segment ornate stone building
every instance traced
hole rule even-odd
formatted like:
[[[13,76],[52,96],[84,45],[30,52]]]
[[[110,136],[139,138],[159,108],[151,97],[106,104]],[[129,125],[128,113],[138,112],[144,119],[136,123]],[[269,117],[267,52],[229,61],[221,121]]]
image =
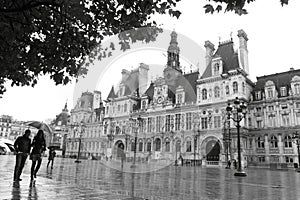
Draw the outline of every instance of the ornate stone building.
[[[300,123],[300,70],[294,70],[292,67],[290,70],[285,72],[258,77],[257,78],[257,82],[252,92],[249,107],[249,132],[250,136],[249,141],[249,164],[258,165],[270,165],[271,167],[278,168],[293,167],[293,163],[298,163],[297,150],[296,144],[293,141],[293,135],[297,130],[299,133]]]

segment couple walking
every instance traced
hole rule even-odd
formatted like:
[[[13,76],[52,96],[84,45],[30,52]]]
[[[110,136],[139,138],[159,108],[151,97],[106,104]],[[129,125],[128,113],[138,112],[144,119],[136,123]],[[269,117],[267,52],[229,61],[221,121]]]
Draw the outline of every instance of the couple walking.
[[[46,144],[44,134],[45,133],[41,130],[38,131],[32,142],[31,141],[30,136],[31,132],[28,128],[23,136],[18,137],[14,144],[14,145],[16,152],[16,160],[14,174],[14,181],[19,181],[23,180],[20,177],[26,161],[26,160],[29,154],[30,156],[30,160],[32,160],[31,171],[31,180],[35,179],[38,171],[41,165],[42,159],[42,154],[46,149]]]

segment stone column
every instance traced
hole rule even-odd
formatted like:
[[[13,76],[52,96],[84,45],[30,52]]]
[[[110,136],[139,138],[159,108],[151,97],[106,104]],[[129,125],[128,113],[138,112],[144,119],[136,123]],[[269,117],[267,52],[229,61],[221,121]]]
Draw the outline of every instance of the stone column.
[[[265,139],[265,154],[266,162],[269,163],[270,162],[269,157],[269,147],[268,134],[266,134],[264,135]]]

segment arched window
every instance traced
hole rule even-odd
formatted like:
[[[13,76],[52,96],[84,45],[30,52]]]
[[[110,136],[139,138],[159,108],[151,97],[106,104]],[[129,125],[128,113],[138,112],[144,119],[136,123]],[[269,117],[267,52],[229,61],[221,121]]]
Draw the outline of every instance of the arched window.
[[[262,137],[258,137],[257,140],[257,147],[262,149],[266,148],[264,146],[264,138]]]
[[[155,141],[155,151],[160,151],[161,149],[161,141],[158,137]]]
[[[170,141],[168,138],[165,143],[165,150],[166,152],[170,152]]]
[[[124,107],[124,112],[127,112],[127,104],[125,102]]]
[[[132,139],[131,144],[131,151],[134,151],[135,149],[135,143]]]
[[[238,93],[238,84],[235,80],[235,82],[233,82],[233,91],[234,95],[236,93]]]
[[[207,98],[207,91],[208,90],[204,89],[202,91],[202,100],[206,100]]]
[[[187,142],[186,140],[186,152],[191,152],[192,149],[190,148],[192,147],[191,142],[189,139]]]
[[[214,94],[215,98],[219,98],[220,96],[220,89],[217,85],[214,89]]]
[[[290,135],[286,135],[284,138],[284,147],[287,148],[292,148],[292,137]]]
[[[139,141],[139,145],[138,148],[141,153],[143,150],[143,145],[142,141]]]
[[[226,95],[229,95],[230,93],[229,86],[227,84],[225,88],[226,92]]]
[[[277,137],[273,135],[272,137],[271,135],[270,146],[272,148],[278,148],[278,141]]]
[[[147,143],[147,152],[151,152],[151,142],[149,140]]]

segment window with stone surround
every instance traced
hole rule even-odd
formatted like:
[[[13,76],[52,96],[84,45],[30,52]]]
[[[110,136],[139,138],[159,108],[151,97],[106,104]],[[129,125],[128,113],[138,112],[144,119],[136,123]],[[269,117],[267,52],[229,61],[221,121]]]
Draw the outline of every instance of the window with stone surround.
[[[227,84],[225,88],[226,95],[230,95],[230,93],[229,86]]]
[[[168,138],[165,143],[165,150],[166,152],[170,152],[170,141]]]
[[[220,96],[220,89],[217,85],[214,89],[214,96],[215,98],[219,98]]]
[[[176,131],[180,130],[181,122],[181,114],[176,114],[175,117],[175,129]]]
[[[296,83],[294,86],[295,95],[299,95],[300,93],[300,84]]]
[[[207,117],[202,117],[201,120],[201,125],[202,129],[207,129],[208,127],[208,122]]]
[[[186,152],[191,152],[191,141],[189,140],[187,141],[186,142]]]
[[[207,90],[206,89],[202,89],[202,100],[206,100],[207,98]]]
[[[214,116],[214,128],[220,128],[221,126],[221,116]]]
[[[261,92],[260,91],[256,91],[255,94],[255,100],[261,100]]]
[[[280,87],[280,93],[282,97],[287,96],[287,92],[286,87]]]
[[[271,135],[270,142],[270,148],[278,148],[278,141],[277,137],[273,135],[272,137]]]
[[[284,147],[287,148],[292,148],[292,137],[289,135],[285,135],[284,138]]]
[[[282,114],[282,126],[289,126],[290,125],[289,114],[285,113],[287,114]]]
[[[235,82],[233,82],[233,92],[234,94],[238,93],[238,84],[235,80]]]
[[[265,148],[264,143],[264,137],[258,137],[257,140],[257,148],[264,149]]]

